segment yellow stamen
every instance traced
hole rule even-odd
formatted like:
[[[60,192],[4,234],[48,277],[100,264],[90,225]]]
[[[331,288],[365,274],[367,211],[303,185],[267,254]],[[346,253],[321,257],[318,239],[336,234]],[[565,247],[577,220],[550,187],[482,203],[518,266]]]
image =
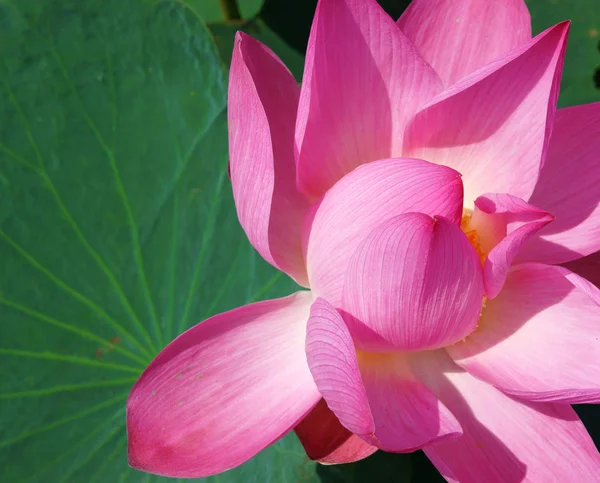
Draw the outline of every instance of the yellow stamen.
[[[475,250],[479,258],[482,265],[483,266],[487,257],[487,253],[482,248],[479,235],[476,229],[474,229],[471,225],[473,211],[468,209],[463,209],[463,213],[461,221],[461,229]],[[481,319],[487,305],[487,297],[484,295],[482,299],[481,309],[479,319],[474,331],[478,330],[480,325]],[[468,336],[461,340],[464,342],[468,339]]]
[[[474,247],[477,254],[483,266],[487,255],[483,250],[480,243],[480,239],[478,234],[476,230],[471,227],[472,211],[464,208],[461,221],[461,229],[465,234],[470,243]]]

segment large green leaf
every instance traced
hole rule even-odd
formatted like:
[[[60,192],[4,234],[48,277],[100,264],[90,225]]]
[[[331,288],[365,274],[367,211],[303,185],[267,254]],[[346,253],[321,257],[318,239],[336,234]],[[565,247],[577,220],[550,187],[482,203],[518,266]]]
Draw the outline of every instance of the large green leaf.
[[[223,0],[180,0],[186,3],[187,6],[200,14],[206,22],[216,22],[225,20],[222,6]],[[248,19],[256,15],[259,11],[263,4],[264,0],[235,0],[239,11],[240,16],[244,19]],[[230,0],[226,3],[232,3]]]
[[[132,383],[159,348],[185,328],[209,315],[256,299],[287,294],[296,286],[261,260],[247,242],[236,220],[226,168],[225,77],[210,35],[194,13],[175,1],[113,0],[23,0],[18,3],[0,2],[1,111],[0,158],[0,316],[0,482],[72,482],[163,481],[127,468],[124,401]],[[316,481],[315,465],[306,459],[296,439],[291,435],[246,465],[223,476],[221,482]]]

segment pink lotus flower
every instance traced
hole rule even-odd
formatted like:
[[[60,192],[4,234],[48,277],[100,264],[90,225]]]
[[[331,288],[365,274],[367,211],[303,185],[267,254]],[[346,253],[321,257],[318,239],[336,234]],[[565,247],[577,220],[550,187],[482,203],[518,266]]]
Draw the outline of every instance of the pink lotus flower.
[[[399,453],[422,448],[446,479],[459,482],[586,481],[600,472],[600,455],[569,403],[600,402],[600,289],[560,265],[600,250],[600,103],[555,111],[569,24],[556,25],[532,39],[528,12],[522,0],[415,0],[396,25],[373,0],[320,0],[311,32],[301,89],[275,54],[254,39],[238,33],[231,67],[229,97],[231,177],[238,216],[252,244],[266,260],[308,289],[285,298],[255,303],[210,318],[181,335],[157,356],[131,391],[127,413],[130,465],[149,472],[178,477],[203,477],[238,466],[294,428],[311,458],[330,463],[356,461],[379,449]]]

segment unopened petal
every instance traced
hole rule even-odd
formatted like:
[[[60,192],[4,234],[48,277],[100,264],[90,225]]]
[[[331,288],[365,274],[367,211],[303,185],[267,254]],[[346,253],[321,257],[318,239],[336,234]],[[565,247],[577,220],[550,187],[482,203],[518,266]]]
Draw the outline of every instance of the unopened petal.
[[[378,161],[359,167],[344,177],[318,202],[313,205],[305,220],[303,237],[306,249],[307,268],[312,290],[335,306],[340,307],[345,273],[351,257],[361,242],[373,229],[393,216],[408,212],[419,212],[433,216],[438,215],[445,217],[458,224],[462,214],[462,186],[460,175],[452,169],[413,159],[392,159]]]
[[[462,339],[475,329],[480,313],[483,294],[483,283],[481,265],[477,253],[459,227],[442,217],[432,217],[418,213],[408,213],[393,218],[383,223],[368,235],[355,252],[349,264],[344,287],[342,309],[351,316],[347,318],[350,329],[359,347],[365,350],[389,350],[388,345],[401,351],[429,350],[439,348]]]

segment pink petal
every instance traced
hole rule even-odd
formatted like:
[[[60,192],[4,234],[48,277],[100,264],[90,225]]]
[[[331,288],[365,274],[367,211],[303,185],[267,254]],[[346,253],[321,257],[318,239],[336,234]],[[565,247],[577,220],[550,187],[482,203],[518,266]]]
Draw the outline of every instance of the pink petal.
[[[409,159],[391,159],[373,162],[358,168],[344,177],[312,207],[305,220],[303,237],[305,241],[307,266],[311,287],[316,294],[325,298],[336,307],[340,307],[345,272],[352,255],[364,238],[377,226],[392,217],[407,212],[421,212],[426,214],[443,216],[458,224],[462,213],[462,185],[460,177],[456,171],[419,160]]]
[[[503,287],[509,270],[522,245],[538,231],[555,219],[552,215],[525,202],[521,199],[507,194],[487,194],[475,200],[475,208],[469,228],[476,230],[484,253],[488,253],[484,267],[484,281],[487,298],[495,298]]]
[[[452,167],[463,174],[465,185],[465,200],[468,207],[480,195],[487,192],[503,192],[528,199],[533,191],[544,159],[552,127],[569,23],[562,23],[540,34],[527,44],[511,52],[464,79],[443,93],[417,114],[409,124],[406,131],[404,156],[416,157]]]
[[[443,351],[415,355],[415,371],[457,417],[465,431],[461,437],[428,446],[424,450],[427,455],[449,481],[464,483],[549,482],[588,482],[593,476],[600,474],[600,456],[585,428],[569,404],[560,404],[521,402],[504,394],[490,385],[476,379],[454,365]]]
[[[340,315],[328,302],[320,298],[313,304],[308,324],[306,346],[308,363],[318,388],[329,407],[338,418],[342,425],[368,442],[386,451],[399,452],[411,451],[431,442],[459,436],[460,428],[454,418],[429,390],[410,374],[403,354],[379,354],[359,353],[358,358],[349,332]]]
[[[428,350],[438,348],[461,340],[474,330],[481,311],[483,288],[481,265],[477,254],[459,227],[442,217],[432,217],[418,213],[408,213],[389,219],[369,234],[355,252],[349,264],[344,287],[342,308],[349,314],[349,327],[359,347],[364,350],[387,351],[390,346],[402,351]]]
[[[524,248],[521,259],[552,264],[564,263],[600,250],[600,168],[600,102],[558,110],[548,152],[547,159],[530,202],[551,212],[556,216],[556,222],[540,231]]]
[[[401,156],[403,135],[406,123],[419,108],[441,91],[441,82],[433,70],[420,56],[414,46],[397,27],[394,22],[374,0],[319,0],[309,40],[296,129],[298,184],[300,190],[315,200],[343,176],[357,166],[375,160]]]
[[[564,267],[588,280],[600,288],[600,251],[582,258],[566,263]]]
[[[531,22],[529,12],[523,0],[504,0],[500,1],[480,0],[413,0],[398,21],[398,25],[419,50],[426,61],[432,65],[447,87],[461,79],[531,39]]]
[[[130,465],[146,472],[173,477],[202,477],[218,473],[241,464],[292,429],[320,399],[306,362],[304,343],[311,296],[309,292],[299,292],[289,297],[251,304],[213,317],[187,331],[166,347],[147,368],[132,390],[127,403],[127,420]]]
[[[328,407],[323,398],[312,411],[296,426],[295,431],[309,458],[327,464],[349,463],[361,460],[373,454],[377,449],[343,427],[336,416]]]
[[[309,203],[296,189],[295,181],[296,175],[294,156],[294,130],[299,94],[299,87],[291,74],[273,52],[259,42],[244,34],[237,33],[231,65],[229,88],[229,108],[230,172],[238,217],[251,243],[268,262],[290,275],[301,285],[307,285],[306,274],[301,245],[301,221]]]
[[[573,403],[600,402],[600,290],[564,268],[537,264],[524,264],[513,268],[504,289],[496,299],[487,303],[478,329],[463,342],[448,348],[449,353],[459,365],[475,376],[511,394],[534,401],[552,401]]]

